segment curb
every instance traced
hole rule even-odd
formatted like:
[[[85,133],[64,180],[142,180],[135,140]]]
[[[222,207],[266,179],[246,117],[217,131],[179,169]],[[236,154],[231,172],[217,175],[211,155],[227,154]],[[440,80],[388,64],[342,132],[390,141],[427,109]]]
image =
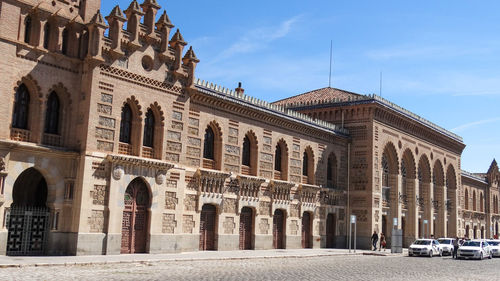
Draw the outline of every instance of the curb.
[[[18,264],[0,264],[0,268],[14,268],[37,267],[56,267],[79,266],[106,265],[107,264],[111,265],[114,264],[147,264],[154,263],[177,262],[209,261],[216,260],[226,261],[229,260],[247,260],[256,259],[301,258],[323,257],[334,256],[358,256],[367,255],[367,253],[333,253],[329,254],[303,255],[274,256],[261,256],[239,257],[221,257],[199,258],[181,258],[142,260],[129,260],[84,262],[49,263]]]

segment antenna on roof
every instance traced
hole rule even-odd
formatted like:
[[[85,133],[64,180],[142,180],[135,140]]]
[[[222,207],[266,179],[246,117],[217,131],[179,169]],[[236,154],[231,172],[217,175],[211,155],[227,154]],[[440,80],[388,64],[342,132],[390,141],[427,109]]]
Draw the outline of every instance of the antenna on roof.
[[[380,86],[379,91],[379,96],[382,97],[382,71],[380,71],[380,81],[379,88]]]
[[[329,80],[329,88],[331,88],[331,84],[332,72],[332,52],[333,42],[331,39],[330,54],[330,65]]]

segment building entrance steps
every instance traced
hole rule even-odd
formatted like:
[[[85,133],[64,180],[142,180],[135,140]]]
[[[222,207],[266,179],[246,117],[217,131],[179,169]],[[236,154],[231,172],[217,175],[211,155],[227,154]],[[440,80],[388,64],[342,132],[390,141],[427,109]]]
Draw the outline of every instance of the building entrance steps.
[[[178,261],[222,260],[237,260],[250,259],[273,258],[301,258],[327,256],[350,255],[369,255],[392,256],[390,251],[384,252],[365,250],[350,251],[346,249],[280,249],[278,250],[255,250],[233,251],[208,251],[188,252],[168,254],[131,254],[111,255],[77,256],[46,256],[36,257],[0,256],[0,268],[13,267],[44,266],[68,266],[79,265],[84,266],[102,264],[125,263],[148,263]]]

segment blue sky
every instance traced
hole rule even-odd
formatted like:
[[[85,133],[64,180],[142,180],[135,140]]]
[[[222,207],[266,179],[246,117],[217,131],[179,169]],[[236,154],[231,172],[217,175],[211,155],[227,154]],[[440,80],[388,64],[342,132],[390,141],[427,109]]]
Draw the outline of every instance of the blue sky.
[[[325,1],[263,1],[259,0],[249,1],[164,1],[157,1],[166,10],[171,20],[194,50],[201,61],[197,69],[197,77],[231,88],[242,82],[247,94],[269,101],[273,101],[328,85],[330,40],[333,40],[333,87],[364,94],[379,93],[379,75],[383,72],[382,96],[445,128],[462,136],[467,146],[462,156],[462,169],[474,172],[485,172],[494,158],[500,160],[500,23],[498,16],[500,1]],[[124,11],[131,1],[103,1],[102,13],[106,16],[117,3]]]

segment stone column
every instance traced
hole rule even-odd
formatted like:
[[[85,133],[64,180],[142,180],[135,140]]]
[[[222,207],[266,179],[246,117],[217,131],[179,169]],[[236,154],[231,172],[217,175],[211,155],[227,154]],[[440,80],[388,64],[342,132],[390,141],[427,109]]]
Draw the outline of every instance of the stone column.
[[[432,201],[434,200],[434,185],[432,181],[428,183],[428,194],[426,197],[425,213],[425,217],[428,221],[427,232],[423,234],[427,238],[431,237],[429,236],[434,233],[434,206]]]
[[[406,179],[407,189],[407,201],[408,215],[406,225],[405,236],[406,234],[405,241],[405,245],[408,246],[414,240],[418,237],[418,206],[416,201],[417,187],[415,179]]]

